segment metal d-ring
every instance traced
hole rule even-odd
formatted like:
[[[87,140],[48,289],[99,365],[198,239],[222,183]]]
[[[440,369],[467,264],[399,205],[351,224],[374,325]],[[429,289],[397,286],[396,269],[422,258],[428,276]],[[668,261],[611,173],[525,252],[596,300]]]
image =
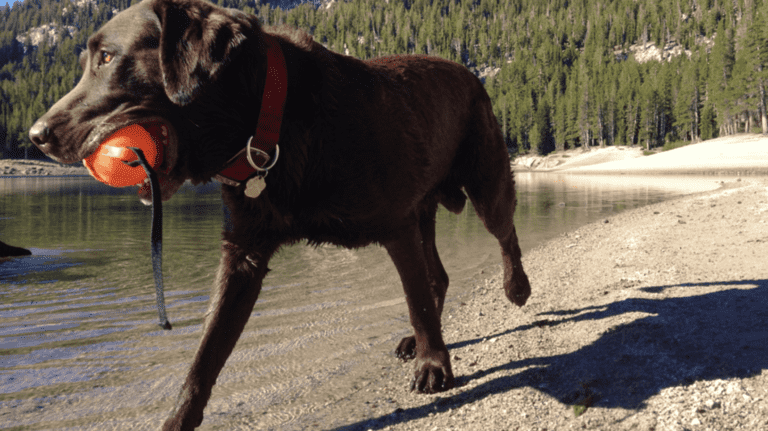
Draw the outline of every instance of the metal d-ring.
[[[249,163],[256,171],[265,173],[271,169],[275,164],[278,159],[279,155],[279,146],[275,143],[275,154],[273,159],[264,151],[260,149],[251,147],[253,136],[251,136],[248,141],[246,148],[246,153],[247,159]],[[260,155],[268,162],[271,160],[270,166],[262,167],[258,166],[253,160],[251,155],[251,151],[256,151]]]

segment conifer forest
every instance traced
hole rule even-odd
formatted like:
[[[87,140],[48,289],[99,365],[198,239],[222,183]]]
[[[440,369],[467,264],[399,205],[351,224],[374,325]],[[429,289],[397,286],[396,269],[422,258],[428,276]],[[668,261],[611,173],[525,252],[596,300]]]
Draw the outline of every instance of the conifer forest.
[[[217,4],[257,14],[264,25],[285,24],[303,29],[331,50],[364,59],[393,54],[423,54],[439,56],[465,65],[483,79],[511,154],[528,153],[546,154],[554,150],[613,145],[640,145],[649,150],[743,132],[768,133],[766,106],[768,75],[768,1],[758,0],[335,0],[294,4],[284,9],[251,0],[217,0]],[[77,59],[89,36],[118,12],[130,6],[132,0],[26,0],[0,9],[0,147],[5,158],[35,158],[42,157],[26,136],[33,122],[74,86],[83,74]]]

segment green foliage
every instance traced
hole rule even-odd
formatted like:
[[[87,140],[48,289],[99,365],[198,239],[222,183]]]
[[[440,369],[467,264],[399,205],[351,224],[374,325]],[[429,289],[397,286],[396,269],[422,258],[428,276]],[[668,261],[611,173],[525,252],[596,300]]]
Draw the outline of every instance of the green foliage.
[[[712,104],[707,104],[702,112],[701,129],[701,139],[706,140],[716,138],[718,135],[715,111]]]
[[[666,151],[682,147],[687,145],[691,143],[687,141],[668,141],[663,145],[662,150],[662,151]]]
[[[545,99],[539,106],[535,113],[534,126],[531,130],[531,143],[536,148],[539,155],[546,155],[555,150],[554,138],[551,125],[549,105]]]
[[[218,4],[258,14],[261,22],[269,25],[286,24],[306,30],[329,49],[364,59],[391,54],[429,54],[460,62],[476,73],[488,66],[501,69],[484,81],[504,137],[511,153],[534,151],[543,155],[553,150],[596,145],[644,145],[647,150],[667,145],[669,141],[698,141],[759,126],[766,111],[766,87],[768,80],[768,2],[687,2],[654,0],[639,2],[632,0],[562,2],[558,0],[478,0],[466,3],[449,0],[340,1],[318,8],[309,2],[285,11],[251,0],[216,0]],[[0,8],[0,145],[4,157],[36,156],[26,135],[33,121],[75,85],[81,73],[77,59],[89,36],[112,16],[112,9],[122,10],[139,0],[110,0],[78,7],[67,0],[27,0],[10,9]],[[638,63],[629,52],[629,46],[649,42],[658,46],[675,41],[691,51],[670,61]],[[58,43],[33,46],[25,36],[31,28],[51,23],[57,25]],[[714,48],[703,45],[703,38],[714,38]],[[64,31],[68,25],[76,31]]]
[[[584,405],[578,404],[574,404],[573,407],[574,417],[578,417],[584,413],[587,409],[588,407]]]

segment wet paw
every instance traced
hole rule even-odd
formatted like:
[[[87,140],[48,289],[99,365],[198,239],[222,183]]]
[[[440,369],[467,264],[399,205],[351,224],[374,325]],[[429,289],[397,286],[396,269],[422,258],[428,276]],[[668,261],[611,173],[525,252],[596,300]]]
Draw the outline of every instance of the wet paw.
[[[410,336],[402,339],[399,343],[395,350],[396,357],[406,362],[416,357],[416,343],[415,336]]]
[[[531,288],[527,276],[520,270],[521,276],[515,277],[518,279],[506,282],[504,287],[506,296],[510,301],[519,306],[524,306],[531,293]]]
[[[418,360],[416,364],[416,370],[410,387],[411,391],[428,394],[451,390],[454,386],[454,378],[449,361],[442,364],[438,361],[433,360]]]

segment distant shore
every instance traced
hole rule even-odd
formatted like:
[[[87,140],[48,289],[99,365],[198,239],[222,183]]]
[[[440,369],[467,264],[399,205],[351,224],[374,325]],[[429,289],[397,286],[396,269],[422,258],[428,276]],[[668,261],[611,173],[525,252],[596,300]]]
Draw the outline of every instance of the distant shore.
[[[511,164],[513,170],[518,171],[603,174],[650,174],[654,175],[675,174],[721,175],[768,175],[768,136],[756,134],[739,134],[705,141],[668,151],[644,156],[642,146],[612,146],[604,148],[594,148],[585,152],[581,148],[556,152],[545,156],[525,155],[517,157]],[[48,161],[12,159],[0,159],[0,177],[55,176],[88,176],[88,170],[80,163],[67,165]]]
[[[13,159],[0,159],[0,177],[18,177],[41,176],[89,176],[88,171],[82,163],[68,164],[64,164],[47,161],[37,160]]]
[[[768,175],[768,136],[756,134],[739,134],[706,141],[664,152],[643,156],[643,147],[635,146],[630,147],[616,146],[604,148],[596,148],[585,152],[580,149],[556,152],[546,156],[521,156],[514,160],[512,166],[515,171],[532,171],[577,174],[585,173],[594,174],[650,174],[654,175],[675,174],[722,175]]]

